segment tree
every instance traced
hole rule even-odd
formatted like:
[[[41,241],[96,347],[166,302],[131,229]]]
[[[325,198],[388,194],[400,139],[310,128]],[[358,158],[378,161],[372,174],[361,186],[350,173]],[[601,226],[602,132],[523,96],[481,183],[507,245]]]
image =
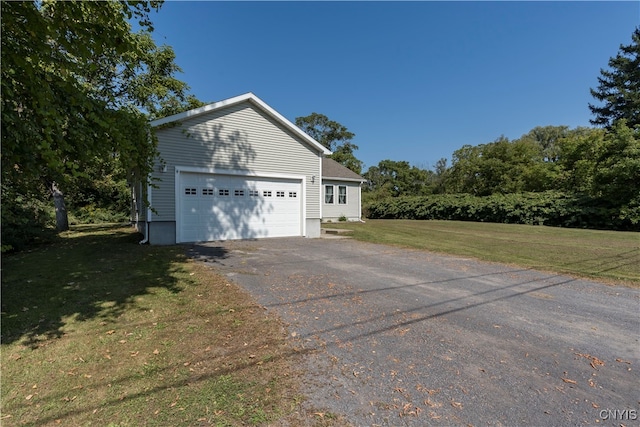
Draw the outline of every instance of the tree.
[[[626,121],[623,119],[616,122],[610,130],[604,135],[603,142],[598,148],[595,158],[594,173],[591,190],[593,196],[605,199],[614,206],[627,205],[633,201],[640,203],[640,126],[633,129],[627,126]]]
[[[377,166],[370,167],[363,177],[367,180],[367,184],[366,191],[373,194],[372,198],[380,199],[385,197],[414,196],[432,194],[433,172],[421,169],[415,166],[412,166],[406,161],[381,160]]]
[[[433,173],[434,186],[433,190],[434,194],[441,194],[446,193],[446,189],[449,173],[449,169],[447,165],[447,158],[440,158],[436,163]]]
[[[175,55],[169,46],[155,46],[149,32],[153,30],[149,15],[152,9],[159,10],[161,1],[115,1],[104,2],[58,1],[2,2],[1,74],[2,106],[2,179],[3,201],[7,201],[6,194],[36,197],[39,191],[46,188],[56,199],[59,216],[58,226],[63,229],[66,213],[61,195],[74,177],[86,176],[96,162],[110,156],[117,159],[128,179],[146,181],[153,164],[156,150],[148,120],[150,115],[157,115],[170,101],[187,102],[187,85],[173,76],[181,69],[174,63]],[[135,34],[128,22],[136,18],[142,30]]]
[[[333,151],[331,158],[356,173],[360,174],[363,166],[362,162],[356,158],[354,153],[359,147],[350,141],[356,136],[344,126],[337,122],[331,120],[325,115],[314,112],[306,117],[297,117],[294,122],[298,127],[328,149]]]
[[[610,70],[601,69],[597,89],[591,89],[591,95],[604,105],[598,106],[589,104],[590,109],[595,118],[589,121],[594,125],[611,128],[618,119],[626,119],[627,125],[632,128],[640,124],[640,26],[632,33],[632,44],[625,46],[621,45],[618,54],[608,62]]]
[[[640,128],[631,129],[626,125],[626,121],[623,119],[616,122],[611,129],[578,129],[572,132],[571,136],[564,141],[562,149],[562,155],[559,161],[562,169],[561,189],[570,192],[589,198],[592,204],[597,204],[611,208],[625,209],[632,205],[640,205],[640,182],[638,178],[640,174]]]
[[[493,142],[476,146],[466,145],[453,153],[453,161],[447,177],[447,187],[455,192],[468,193],[480,196],[485,196],[497,193],[507,194],[528,191],[543,191],[551,188],[553,184],[553,174],[550,167],[544,162],[543,146],[537,141],[527,136],[510,142],[506,137],[502,136]]]

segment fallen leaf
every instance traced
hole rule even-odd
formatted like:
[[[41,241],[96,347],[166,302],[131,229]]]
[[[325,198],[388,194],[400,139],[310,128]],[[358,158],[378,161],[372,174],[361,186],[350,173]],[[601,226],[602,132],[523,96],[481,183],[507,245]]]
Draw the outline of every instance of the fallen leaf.
[[[158,353],[159,355],[159,350],[157,349],[156,348],[153,352],[153,354],[157,355]]]
[[[440,419],[441,417],[441,416],[436,414],[434,411],[430,411],[429,413],[429,417],[432,419]]]
[[[592,402],[592,407],[595,409],[599,408],[599,405],[595,403]]]
[[[605,364],[603,361],[594,356],[592,356],[588,354],[575,353],[577,356],[586,358],[590,360],[590,366],[594,369],[598,369],[599,366],[604,366]]]
[[[562,378],[563,381],[567,383],[573,384],[577,384],[577,381],[565,378]]]
[[[33,394],[30,394],[26,396],[25,399],[27,400],[31,400],[33,396]]]
[[[626,360],[620,359],[622,358],[618,358],[614,360],[616,360],[616,362],[622,363],[631,364],[631,362]]]
[[[460,409],[463,408],[463,404],[460,402],[451,401],[451,405],[452,407]]]
[[[111,335],[115,333],[115,330],[110,330],[106,332],[107,335]]]

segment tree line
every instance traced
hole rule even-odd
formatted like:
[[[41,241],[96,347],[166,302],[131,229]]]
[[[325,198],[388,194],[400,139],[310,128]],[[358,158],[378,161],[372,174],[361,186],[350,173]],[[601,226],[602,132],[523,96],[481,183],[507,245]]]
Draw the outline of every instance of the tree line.
[[[441,158],[432,169],[420,168],[405,161],[383,160],[362,174],[366,181],[363,191],[364,212],[370,217],[386,218],[459,219],[485,221],[537,223],[572,226],[640,230],[640,28],[633,32],[631,45],[621,45],[618,54],[609,61],[609,69],[601,71],[597,88],[590,91],[598,104],[588,104],[594,117],[590,123],[598,127],[538,126],[514,141],[502,136],[492,142],[476,145],[465,145],[453,152],[451,164]],[[535,210],[531,200],[538,200],[540,211],[546,211],[544,218],[538,215],[535,219],[510,214],[522,210],[523,203]],[[490,200],[502,205],[501,209],[488,207]],[[520,199],[502,196],[520,194]],[[551,199],[557,210],[548,208]],[[504,214],[496,215],[492,210],[499,209]],[[354,171],[361,172],[349,164],[343,163]],[[449,195],[465,195],[456,198]]]

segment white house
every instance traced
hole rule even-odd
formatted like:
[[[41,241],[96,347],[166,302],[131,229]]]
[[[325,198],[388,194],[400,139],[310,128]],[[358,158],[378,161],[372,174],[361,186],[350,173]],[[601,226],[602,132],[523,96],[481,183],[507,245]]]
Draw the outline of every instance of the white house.
[[[159,157],[151,177],[153,184],[147,187],[134,186],[133,221],[148,243],[155,244],[294,236],[319,237],[324,208],[332,219],[338,211],[351,219],[359,216],[359,184],[353,176],[343,179],[339,176],[323,179],[323,161],[331,152],[252,93],[242,95],[154,121],[150,124],[157,130]],[[327,203],[327,189],[330,184],[335,187],[335,204]],[[142,203],[146,194],[148,206]]]
[[[324,196],[322,210],[322,218],[324,222],[333,222],[342,220],[351,221],[361,221],[361,186],[365,181],[362,177],[339,163],[329,158],[324,158],[322,165],[322,179]]]

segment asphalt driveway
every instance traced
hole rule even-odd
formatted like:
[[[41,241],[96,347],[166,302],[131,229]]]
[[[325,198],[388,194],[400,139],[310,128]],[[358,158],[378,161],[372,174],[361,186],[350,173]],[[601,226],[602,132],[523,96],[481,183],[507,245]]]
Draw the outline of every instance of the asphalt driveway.
[[[261,305],[277,312],[288,325],[293,344],[310,352],[305,356],[307,405],[329,414],[339,414],[355,426],[490,425],[639,425],[640,412],[640,291],[516,267],[348,240],[287,238],[252,241],[221,242],[189,246],[191,256],[206,261],[250,292]]]

